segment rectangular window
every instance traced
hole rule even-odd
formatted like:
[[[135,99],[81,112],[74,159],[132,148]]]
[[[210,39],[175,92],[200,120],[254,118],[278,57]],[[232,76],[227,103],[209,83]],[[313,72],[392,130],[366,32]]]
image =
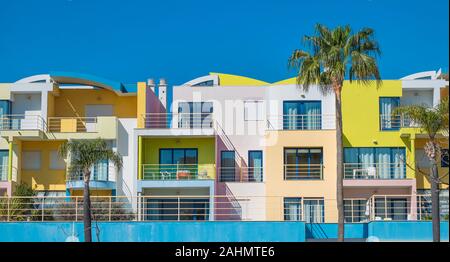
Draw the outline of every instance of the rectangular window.
[[[244,101],[244,120],[247,121],[263,121],[264,119],[264,105],[263,101]]]
[[[25,170],[40,170],[41,168],[41,152],[39,151],[23,151],[22,156],[22,168]]]
[[[249,151],[248,154],[248,181],[252,181],[261,182],[263,181],[263,152],[259,150],[257,151]]]
[[[213,128],[213,121],[212,117],[213,109],[213,102],[180,102],[178,106],[178,128]]]
[[[235,155],[235,151],[221,151],[221,160],[220,177],[220,181],[223,182],[229,182],[236,181],[236,168]]]
[[[284,148],[284,176],[285,180],[291,180],[314,179],[322,179],[322,175],[323,153],[321,148]]]
[[[288,130],[317,130],[321,129],[322,124],[321,101],[283,101],[283,129]]]
[[[398,107],[400,104],[400,98],[398,97],[380,97],[379,99],[379,103],[380,125],[380,130],[399,130],[401,126],[400,117],[393,114],[394,109]]]
[[[344,148],[344,175],[346,179],[406,179],[406,165],[405,148],[394,148],[382,147],[376,148],[374,147],[366,148],[360,147],[362,148]]]
[[[56,150],[54,150],[49,152],[50,163],[49,167],[53,170],[62,170],[66,168],[66,164],[64,160],[64,159],[61,158]]]
[[[368,206],[367,205],[368,201],[365,199],[347,199],[345,200],[344,201],[344,210],[345,222],[350,223],[366,222],[369,214]]]
[[[0,181],[7,181],[8,179],[9,155],[9,151],[7,150],[0,150]]]
[[[7,100],[0,100],[0,130],[7,130],[11,128],[11,123],[8,118],[5,118],[5,115],[10,115],[11,113],[11,101]]]
[[[209,219],[209,198],[203,198],[151,198],[146,200],[146,220],[161,221],[180,221],[184,220],[193,221],[199,220],[201,221]]]
[[[285,197],[284,200],[284,220],[287,221],[301,221],[302,219],[302,198],[298,197]]]
[[[324,210],[324,202],[323,198],[317,199],[312,199],[305,198],[303,201],[304,210],[305,222],[308,223],[324,223],[324,215],[325,217]]]
[[[187,149],[183,148],[170,149],[159,149],[159,172],[158,174],[160,177],[152,179],[192,179],[197,177],[198,173],[198,150],[190,148]]]
[[[441,167],[447,167],[448,169],[449,165],[449,149],[442,149],[441,152]]]
[[[407,206],[407,198],[397,198],[391,197],[383,198],[385,197],[380,197],[375,199],[375,217],[380,219],[387,220],[392,220],[396,221],[403,220],[407,220],[408,213]]]

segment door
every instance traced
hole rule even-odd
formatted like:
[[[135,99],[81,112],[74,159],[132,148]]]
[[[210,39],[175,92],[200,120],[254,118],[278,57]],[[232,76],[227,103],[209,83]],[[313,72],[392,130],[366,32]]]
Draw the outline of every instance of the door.
[[[249,181],[253,181],[262,182],[263,178],[263,155],[262,151],[257,150],[259,151],[249,151],[248,160],[248,179]]]
[[[235,181],[235,171],[236,167],[235,160],[235,151],[221,151],[221,163],[220,178],[221,182],[234,181]]]

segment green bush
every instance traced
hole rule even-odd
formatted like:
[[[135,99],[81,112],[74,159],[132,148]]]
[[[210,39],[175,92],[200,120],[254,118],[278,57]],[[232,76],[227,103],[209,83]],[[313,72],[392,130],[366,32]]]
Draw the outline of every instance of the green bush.
[[[0,199],[0,221],[22,221],[35,220],[38,212],[34,203],[32,197],[36,196],[36,191],[29,186],[25,183],[20,183],[22,184],[16,185],[13,196],[10,198],[5,197]]]

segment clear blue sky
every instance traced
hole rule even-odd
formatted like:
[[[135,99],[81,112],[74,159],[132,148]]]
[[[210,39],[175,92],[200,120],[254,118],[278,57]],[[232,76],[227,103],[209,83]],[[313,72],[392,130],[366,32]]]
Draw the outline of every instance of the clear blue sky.
[[[0,0],[0,82],[12,82],[26,76],[53,71],[69,71],[92,74],[126,83],[144,81],[150,77],[154,78],[165,77],[170,84],[179,84],[211,72],[219,72],[237,74],[272,82],[292,76],[293,72],[287,70],[286,61],[293,49],[301,47],[300,40],[303,35],[312,33],[314,24],[319,22],[331,27],[349,23],[355,30],[365,26],[374,28],[383,53],[379,63],[383,79],[396,79],[408,74],[426,70],[437,70],[440,66],[448,73],[449,41],[449,0],[443,0],[283,0],[197,0],[166,0],[162,1],[108,0]]]

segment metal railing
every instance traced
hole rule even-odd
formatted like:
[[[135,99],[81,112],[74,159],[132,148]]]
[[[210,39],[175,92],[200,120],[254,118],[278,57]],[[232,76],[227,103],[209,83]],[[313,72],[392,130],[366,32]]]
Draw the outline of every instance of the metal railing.
[[[380,129],[383,130],[397,130],[401,128],[416,127],[417,127],[417,124],[416,124],[408,117],[404,115],[380,115]]]
[[[148,113],[142,115],[144,122],[144,127],[150,129],[168,129],[172,128],[191,129],[202,129],[213,128],[214,124],[213,113]]]
[[[344,163],[344,179],[352,179],[350,180],[363,179],[406,179],[406,165],[403,161],[403,163],[370,163],[372,164],[364,163]]]
[[[143,180],[187,180],[210,179],[214,179],[215,171],[215,164],[143,164],[142,167]]]
[[[219,167],[219,172],[218,174],[220,183],[221,182],[262,182],[263,180],[263,168],[261,167]]]
[[[0,131],[5,131],[9,130],[13,131],[20,130],[40,130],[42,131],[46,130],[46,125],[45,121],[41,116],[37,115],[22,115],[17,114],[13,115],[0,115]]]
[[[322,180],[323,178],[323,164],[284,164],[284,180]]]
[[[91,196],[91,211],[93,220],[106,221],[207,221],[302,221],[309,223],[320,223],[327,222],[327,217],[336,217],[335,210],[336,200],[319,198],[268,196],[245,196],[223,195],[210,196],[206,195],[151,195],[130,197],[120,196]],[[431,220],[431,203],[429,195],[375,195],[367,199],[359,198],[346,198],[344,203],[345,219],[346,223],[355,223],[381,220],[386,221]],[[83,221],[83,196],[36,196],[34,197],[0,197],[0,221]],[[448,199],[441,199],[441,205],[447,205],[447,209],[442,208],[441,219],[448,221]]]
[[[66,132],[70,133],[81,132],[97,132],[96,128],[97,126],[97,117],[48,117],[48,132],[62,133]]]
[[[335,115],[323,114],[308,114],[304,115],[296,114],[286,114],[284,115],[269,115],[267,118],[267,129],[272,130],[332,130],[336,128],[335,121]]]

